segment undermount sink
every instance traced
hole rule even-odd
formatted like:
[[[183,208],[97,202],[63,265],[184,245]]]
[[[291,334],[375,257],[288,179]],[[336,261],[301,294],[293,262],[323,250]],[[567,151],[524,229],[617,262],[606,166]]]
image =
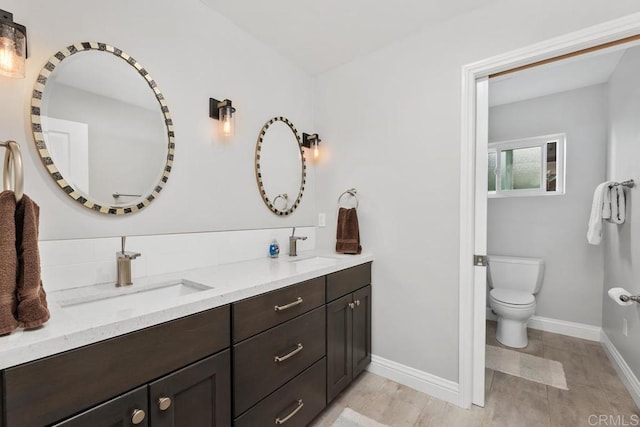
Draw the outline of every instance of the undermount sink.
[[[325,257],[319,256],[315,256],[313,257],[296,260],[289,261],[292,263],[299,266],[310,266],[317,267],[335,265],[338,260],[334,258]]]
[[[98,285],[64,291],[60,297],[56,298],[58,305],[68,314],[78,317],[92,317],[104,314],[111,314],[128,310],[169,303],[180,297],[214,288],[183,279],[173,281],[144,285],[135,285],[117,288],[113,284],[105,285]]]

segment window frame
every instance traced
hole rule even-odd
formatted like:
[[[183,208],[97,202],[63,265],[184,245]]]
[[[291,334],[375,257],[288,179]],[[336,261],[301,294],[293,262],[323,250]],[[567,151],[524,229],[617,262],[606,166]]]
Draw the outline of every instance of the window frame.
[[[491,153],[495,153],[496,157],[495,177],[496,191],[489,191],[487,186],[488,198],[523,197],[565,195],[566,151],[566,133],[552,134],[505,141],[492,142],[488,144],[487,159]],[[507,150],[527,148],[532,148],[534,147],[541,147],[540,188],[532,189],[523,189],[501,190],[501,157],[500,152]],[[556,142],[556,191],[546,191],[547,181],[547,151],[546,144]]]

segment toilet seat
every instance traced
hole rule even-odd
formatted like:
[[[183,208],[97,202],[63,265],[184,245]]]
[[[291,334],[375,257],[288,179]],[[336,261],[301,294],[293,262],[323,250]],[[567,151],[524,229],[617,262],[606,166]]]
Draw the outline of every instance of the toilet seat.
[[[516,306],[527,306],[535,304],[535,298],[532,294],[527,292],[507,289],[495,289],[495,288],[490,291],[490,298],[499,303],[507,305]]]

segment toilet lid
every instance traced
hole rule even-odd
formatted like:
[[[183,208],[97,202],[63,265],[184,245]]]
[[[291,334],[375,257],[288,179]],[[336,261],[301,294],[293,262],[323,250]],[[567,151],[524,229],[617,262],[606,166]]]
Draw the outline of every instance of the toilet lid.
[[[535,302],[535,299],[533,295],[527,292],[514,290],[504,289],[492,289],[489,294],[496,300],[504,303],[516,305],[527,305]]]

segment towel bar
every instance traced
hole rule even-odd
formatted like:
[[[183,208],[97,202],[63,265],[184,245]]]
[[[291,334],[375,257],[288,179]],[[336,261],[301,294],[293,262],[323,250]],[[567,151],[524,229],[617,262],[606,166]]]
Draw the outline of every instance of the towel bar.
[[[631,179],[626,181],[620,182],[616,182],[610,185],[609,187],[614,187],[612,186],[620,185],[625,187],[632,188],[635,186],[635,183],[633,179]]]
[[[635,295],[629,296],[625,295],[621,295],[620,298],[620,300],[624,302],[633,301],[640,303],[640,295]]]
[[[20,148],[18,143],[14,141],[6,141],[4,142],[0,142],[0,146],[5,147],[6,149],[4,161],[3,180],[3,188],[6,190],[14,190],[16,201],[22,200],[24,183],[22,158]],[[11,173],[13,171],[13,184],[12,186]]]
[[[356,202],[355,208],[357,208],[359,204],[359,200],[357,194],[357,190],[354,188],[350,188],[342,193],[339,197],[338,200],[338,205],[339,209],[341,206],[341,202],[342,198],[346,195],[349,195],[355,198]]]
[[[127,194],[116,192],[112,194],[113,199],[114,198],[117,199],[120,197],[142,197],[142,195],[140,194]]]

